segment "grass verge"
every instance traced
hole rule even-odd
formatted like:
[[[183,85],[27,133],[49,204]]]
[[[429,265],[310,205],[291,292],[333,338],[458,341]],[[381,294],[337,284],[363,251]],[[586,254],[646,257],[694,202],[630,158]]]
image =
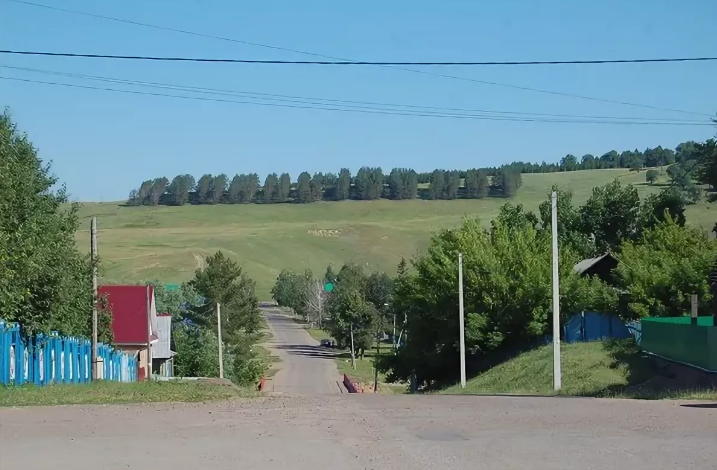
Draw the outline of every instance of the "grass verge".
[[[576,396],[653,399],[717,399],[717,388],[698,389],[680,384],[679,380],[667,377],[652,359],[642,355],[633,340],[563,344],[561,351],[562,387],[560,394]],[[465,389],[456,384],[437,393],[460,394],[519,394],[554,395],[552,384],[552,373],[553,363],[552,344],[523,353],[488,370],[469,380]]]
[[[116,404],[170,402],[193,402],[234,399],[255,396],[255,392],[230,385],[195,381],[145,382],[123,383],[98,381],[88,384],[66,384],[37,387],[33,385],[27,385],[20,387],[0,387],[0,407],[17,406],[38,406],[92,404]]]

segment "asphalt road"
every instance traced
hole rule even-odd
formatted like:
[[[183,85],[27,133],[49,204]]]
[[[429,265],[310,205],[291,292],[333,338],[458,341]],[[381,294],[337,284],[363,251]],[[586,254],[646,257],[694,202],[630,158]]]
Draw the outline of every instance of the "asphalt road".
[[[342,394],[335,382],[338,378],[333,362],[300,327],[288,318],[269,311],[268,318],[276,336],[273,345],[282,357],[284,369],[277,374],[274,386],[279,394],[267,398],[200,404],[159,404],[124,406],[81,406],[11,409],[0,409],[0,470],[71,468],[75,470],[145,469],[160,470],[226,470],[231,469],[294,470],[340,469],[420,470],[429,469],[452,470],[715,470],[717,466],[717,403],[556,398],[424,395]]]
[[[617,470],[714,470],[717,466],[717,408],[688,407],[675,402],[553,398],[347,395],[311,397],[277,397],[206,404],[181,404],[0,409],[0,466],[2,470],[71,468],[75,470],[132,469],[173,470],[226,470],[231,469],[294,470],[340,469],[422,470],[426,469],[469,470]]]
[[[332,350],[320,347],[319,342],[313,339],[302,326],[293,321],[289,316],[282,314],[280,310],[262,307],[268,325],[273,335],[273,339],[267,344],[281,360],[280,368],[269,385],[269,391],[277,393],[286,393],[294,395],[306,395],[310,396],[342,394],[341,378],[336,367]]]

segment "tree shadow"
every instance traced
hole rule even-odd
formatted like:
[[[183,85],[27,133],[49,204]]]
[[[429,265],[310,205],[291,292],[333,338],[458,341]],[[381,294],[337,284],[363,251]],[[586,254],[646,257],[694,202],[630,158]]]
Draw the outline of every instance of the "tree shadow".
[[[717,392],[717,374],[711,374],[686,366],[668,361],[643,353],[633,339],[623,340],[605,340],[602,345],[612,358],[611,368],[625,368],[627,376],[626,384],[614,385],[609,386],[590,395],[598,397],[613,397],[618,396],[626,398],[645,399],[652,399],[698,397],[702,392],[713,393]]]
[[[319,346],[315,346],[294,344],[295,345],[279,345],[275,346],[275,349],[286,351],[290,355],[323,359],[333,359],[341,357],[341,353],[331,349]]]

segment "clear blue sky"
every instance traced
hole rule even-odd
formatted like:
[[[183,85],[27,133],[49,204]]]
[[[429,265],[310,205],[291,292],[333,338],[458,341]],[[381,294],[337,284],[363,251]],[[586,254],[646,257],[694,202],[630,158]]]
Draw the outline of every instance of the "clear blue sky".
[[[488,166],[516,160],[557,161],[568,152],[577,155],[662,145],[670,148],[685,140],[702,140],[714,134],[714,127],[623,126],[501,122],[357,114],[180,100],[0,81],[0,105],[9,106],[19,127],[27,133],[76,201],[121,200],[145,178],[183,174],[258,172],[262,180],[267,173],[289,171],[294,181],[301,171],[334,171],[348,165],[354,173],[360,166],[411,167],[420,171]],[[253,2],[181,0],[101,2],[86,0],[38,1],[71,9],[351,59],[383,61],[453,61],[550,60],[717,55],[714,25],[717,8],[715,0],[612,0],[585,2],[572,0],[434,1],[413,0],[342,2],[322,0]],[[38,57],[0,56],[0,64],[127,79],[278,94],[436,106],[534,112],[670,118],[686,119],[692,116],[542,94],[375,67],[341,67],[166,63]],[[12,3],[0,0],[0,48],[66,52],[311,60],[307,56],[94,19]],[[713,114],[717,109],[717,63],[701,63],[428,69],[437,72],[490,81]],[[99,86],[111,85],[0,68],[1,76]]]

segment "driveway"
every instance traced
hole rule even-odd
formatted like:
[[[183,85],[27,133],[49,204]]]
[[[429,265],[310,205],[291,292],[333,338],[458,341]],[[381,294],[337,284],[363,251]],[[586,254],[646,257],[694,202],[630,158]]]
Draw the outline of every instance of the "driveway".
[[[320,347],[319,342],[312,338],[304,328],[289,316],[284,314],[280,310],[269,307],[261,307],[274,338],[267,345],[281,360],[280,368],[269,385],[269,391],[309,396],[342,394],[341,377],[337,370],[334,360],[334,353],[331,349]]]

